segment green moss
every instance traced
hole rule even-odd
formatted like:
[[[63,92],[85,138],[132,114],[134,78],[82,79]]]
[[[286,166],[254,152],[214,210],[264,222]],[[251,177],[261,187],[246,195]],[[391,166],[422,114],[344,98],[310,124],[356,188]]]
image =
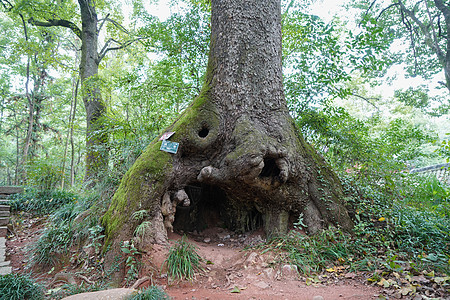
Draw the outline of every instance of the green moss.
[[[172,170],[172,155],[159,150],[161,142],[155,139],[147,148],[125,175],[119,187],[112,200],[110,207],[102,219],[102,223],[106,229],[106,239],[108,244],[118,232],[120,232],[124,224],[129,221],[133,212],[144,207],[149,209],[155,196],[163,185],[166,174]]]
[[[210,97],[210,92],[209,87],[205,85],[200,94],[193,102],[183,113],[175,123],[167,129],[175,132],[175,135],[173,136],[173,140],[177,141],[183,138],[190,136],[189,130],[193,127],[188,125],[200,123],[206,119],[204,115],[210,115],[214,109],[209,101]],[[218,122],[213,124],[209,124],[212,126],[218,127]],[[211,118],[206,118],[210,121],[211,121]]]

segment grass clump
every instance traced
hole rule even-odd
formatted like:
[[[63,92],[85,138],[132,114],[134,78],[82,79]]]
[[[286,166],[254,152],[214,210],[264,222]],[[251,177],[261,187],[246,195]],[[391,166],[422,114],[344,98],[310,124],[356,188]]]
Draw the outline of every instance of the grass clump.
[[[163,290],[159,287],[155,286],[151,286],[145,289],[144,289],[138,293],[133,295],[126,298],[126,300],[170,300],[171,298],[166,294],[164,290]]]
[[[165,265],[167,266],[169,280],[191,280],[195,279],[195,272],[203,270],[200,263],[202,259],[196,251],[196,247],[192,244],[188,242],[186,236],[184,236],[179,240],[170,248],[168,257],[165,261]]]
[[[0,276],[0,300],[21,300],[25,299],[30,300],[37,300],[44,299],[43,287],[32,278],[28,275],[18,274],[7,274],[9,275]]]

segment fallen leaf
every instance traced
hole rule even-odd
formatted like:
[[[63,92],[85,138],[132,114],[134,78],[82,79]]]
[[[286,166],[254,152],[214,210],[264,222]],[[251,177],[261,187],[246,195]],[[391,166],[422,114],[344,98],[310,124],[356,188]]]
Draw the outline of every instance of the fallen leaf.
[[[418,276],[412,276],[410,281],[413,282],[425,283],[429,283],[430,281],[422,275]]]
[[[424,274],[430,277],[435,277],[435,273],[434,270],[428,273],[426,273]]]
[[[383,278],[381,278],[381,279],[377,284],[384,287],[384,288],[388,288],[391,285],[390,282]]]
[[[433,278],[433,281],[438,284],[441,284],[450,279],[450,277],[448,276],[446,277],[437,277]]]
[[[412,294],[414,294],[416,291],[416,287],[411,285],[411,286],[401,288],[399,291],[403,296],[405,296],[411,293]]]

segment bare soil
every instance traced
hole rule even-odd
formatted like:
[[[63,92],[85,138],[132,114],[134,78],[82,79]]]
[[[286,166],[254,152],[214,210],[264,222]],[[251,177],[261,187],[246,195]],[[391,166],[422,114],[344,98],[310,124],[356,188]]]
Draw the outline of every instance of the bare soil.
[[[368,274],[347,272],[343,267],[339,272],[327,273],[309,278],[299,275],[295,267],[276,263],[279,253],[268,252],[263,254],[257,250],[249,250],[246,246],[257,244],[263,242],[263,233],[258,231],[245,235],[236,235],[221,228],[212,228],[202,232],[188,234],[189,241],[197,246],[198,253],[204,260],[203,265],[204,271],[198,273],[194,281],[169,282],[163,265],[168,253],[169,246],[156,245],[150,253],[143,254],[142,259],[143,265],[139,278],[147,276],[151,278],[141,284],[136,288],[144,288],[152,284],[160,285],[173,299],[187,299],[191,300],[210,299],[316,299],[376,299],[384,292],[379,286],[367,284]],[[11,227],[11,234],[7,242],[7,254],[13,268],[13,273],[29,272],[26,268],[27,258],[27,246],[36,240],[45,224],[44,219],[24,219],[20,225]],[[57,270],[49,272],[48,270],[34,271],[37,278],[46,284],[48,288],[54,288],[52,283],[57,272],[62,271],[74,273],[80,272],[68,266],[63,266]],[[171,245],[181,238],[181,234],[171,234],[169,237]],[[76,277],[77,283],[91,279],[86,273],[85,280]]]
[[[340,273],[329,273],[310,278],[300,276],[295,267],[276,263],[279,254],[271,252],[261,254],[261,251],[245,249],[245,246],[253,245],[263,241],[263,233],[258,231],[247,235],[236,235],[221,228],[213,228],[204,231],[200,234],[188,234],[189,241],[197,246],[198,254],[205,260],[205,271],[197,275],[195,281],[168,284],[167,275],[163,272],[159,277],[154,279],[154,283],[163,286],[167,293],[175,299],[318,299],[366,299],[377,299],[382,292],[380,287],[366,284],[368,275],[346,272],[344,268]],[[149,255],[145,255],[144,260],[152,261],[160,270],[167,255],[168,247],[158,246]],[[169,235],[172,244],[182,236],[178,234]]]

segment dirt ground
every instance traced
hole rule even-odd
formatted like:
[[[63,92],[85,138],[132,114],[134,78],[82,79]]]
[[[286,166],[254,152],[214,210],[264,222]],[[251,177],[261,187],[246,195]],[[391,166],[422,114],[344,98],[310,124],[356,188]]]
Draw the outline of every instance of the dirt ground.
[[[203,266],[205,271],[199,273],[193,282],[178,282],[169,284],[165,270],[159,272],[167,256],[169,246],[155,246],[151,253],[143,254],[142,259],[144,266],[140,274],[140,278],[147,276],[151,278],[141,284],[137,288],[144,288],[152,284],[160,285],[173,299],[199,300],[210,299],[275,299],[279,300],[290,299],[378,299],[383,291],[378,285],[369,285],[367,281],[368,274],[348,272],[344,269],[335,273],[327,273],[309,278],[300,276],[294,266],[274,264],[278,255],[270,252],[261,255],[261,251],[244,249],[247,246],[262,242],[263,238],[262,231],[244,235],[237,235],[220,228],[213,228],[204,231],[200,234],[192,233],[188,235],[189,241],[197,246],[199,255],[204,259]],[[14,273],[24,272],[27,261],[27,246],[36,240],[45,224],[43,219],[29,219],[23,221],[20,227],[11,227],[12,233],[7,241],[7,254],[13,268]],[[35,274],[41,280],[47,283],[49,288],[54,288],[50,283],[57,270],[50,272],[46,270],[39,274]],[[172,245],[177,240],[181,238],[181,234],[171,234],[169,237]],[[78,271],[66,266],[61,269],[74,273]],[[93,279],[86,274],[85,280]],[[77,277],[77,283],[82,281]]]
[[[176,299],[270,299],[363,299],[377,299],[383,291],[376,286],[368,285],[364,274],[357,274],[343,271],[339,274],[325,274],[311,278],[301,278],[294,266],[274,264],[277,258],[275,253],[260,254],[261,251],[244,250],[245,246],[262,242],[262,232],[256,232],[246,235],[237,235],[220,228],[213,228],[204,231],[200,234],[188,234],[189,241],[197,246],[198,254],[209,264],[205,264],[205,272],[198,274],[192,283],[186,282],[167,285],[166,274],[162,273],[155,281],[158,285],[162,285],[169,295]],[[157,246],[152,253],[144,258],[152,261],[158,266],[162,266],[167,254],[167,247]],[[180,234],[173,234],[169,236],[172,244],[181,238]]]

